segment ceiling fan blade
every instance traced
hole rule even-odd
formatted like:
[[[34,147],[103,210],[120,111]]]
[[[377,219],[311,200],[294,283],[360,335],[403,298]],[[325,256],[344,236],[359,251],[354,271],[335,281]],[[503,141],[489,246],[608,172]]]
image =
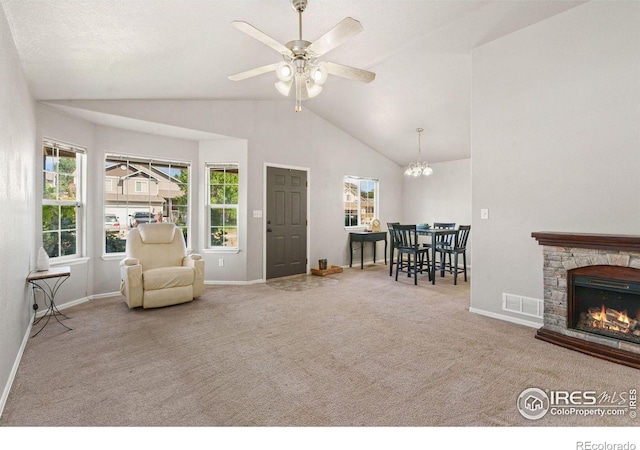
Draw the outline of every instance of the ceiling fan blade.
[[[374,80],[376,75],[375,73],[361,69],[351,67],[335,63],[325,61],[324,64],[329,74],[331,74],[345,78],[351,79],[357,81],[368,83]]]
[[[229,79],[233,81],[238,81],[266,73],[271,71],[275,71],[277,69],[278,63],[267,65],[259,67],[246,71],[232,75],[228,76],[228,80]]]
[[[318,57],[328,52],[341,44],[364,29],[359,22],[353,18],[347,17],[324,35],[310,45],[307,49],[308,52],[312,53],[314,57]]]
[[[263,43],[272,48],[283,55],[290,55],[292,51],[285,46],[248,23],[243,21],[233,21],[231,24],[238,29],[243,32]]]

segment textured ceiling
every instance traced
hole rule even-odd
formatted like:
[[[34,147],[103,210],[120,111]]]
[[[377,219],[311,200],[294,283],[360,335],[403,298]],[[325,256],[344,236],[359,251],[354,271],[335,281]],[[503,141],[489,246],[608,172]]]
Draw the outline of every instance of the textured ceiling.
[[[227,80],[228,75],[280,61],[281,57],[275,51],[231,26],[233,20],[245,20],[282,44],[298,38],[298,17],[288,0],[1,0],[33,95],[38,100],[111,99],[172,99],[279,100],[291,102],[292,115],[295,102],[280,95],[273,86],[276,78],[273,72],[239,82]],[[347,16],[360,20],[364,30],[320,59],[374,71],[377,76],[369,85],[330,76],[321,95],[304,103],[303,107],[317,114],[399,164],[404,165],[417,157],[417,126],[425,129],[422,139],[423,159],[434,162],[468,158],[470,151],[471,52],[474,48],[583,3],[578,1],[420,1],[311,0],[303,16],[303,39],[313,42]]]

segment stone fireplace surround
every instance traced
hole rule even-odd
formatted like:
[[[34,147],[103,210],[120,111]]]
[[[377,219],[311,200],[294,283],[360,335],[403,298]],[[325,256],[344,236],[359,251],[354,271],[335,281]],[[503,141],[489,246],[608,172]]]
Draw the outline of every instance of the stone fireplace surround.
[[[569,294],[568,277],[572,270],[586,267],[607,266],[607,270],[613,267],[623,267],[638,271],[640,278],[640,236],[546,232],[535,232],[531,235],[543,246],[544,300],[544,316],[543,327],[537,331],[536,338],[603,359],[640,369],[640,345],[625,341],[568,328],[568,310]]]

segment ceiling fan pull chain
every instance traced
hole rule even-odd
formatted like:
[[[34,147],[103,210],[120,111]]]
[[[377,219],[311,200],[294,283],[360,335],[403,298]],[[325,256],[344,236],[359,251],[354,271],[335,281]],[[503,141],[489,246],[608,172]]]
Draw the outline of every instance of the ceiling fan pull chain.
[[[301,79],[300,75],[296,74],[295,80],[296,90],[296,97],[295,112],[302,112],[302,99],[301,101],[302,93],[302,84],[300,84],[304,81]]]

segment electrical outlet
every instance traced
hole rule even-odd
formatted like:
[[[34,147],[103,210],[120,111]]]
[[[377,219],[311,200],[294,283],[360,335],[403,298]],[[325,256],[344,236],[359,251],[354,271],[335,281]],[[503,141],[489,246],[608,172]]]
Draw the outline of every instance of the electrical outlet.
[[[224,259],[220,258],[222,259],[219,259],[219,267],[223,267],[224,265]]]

